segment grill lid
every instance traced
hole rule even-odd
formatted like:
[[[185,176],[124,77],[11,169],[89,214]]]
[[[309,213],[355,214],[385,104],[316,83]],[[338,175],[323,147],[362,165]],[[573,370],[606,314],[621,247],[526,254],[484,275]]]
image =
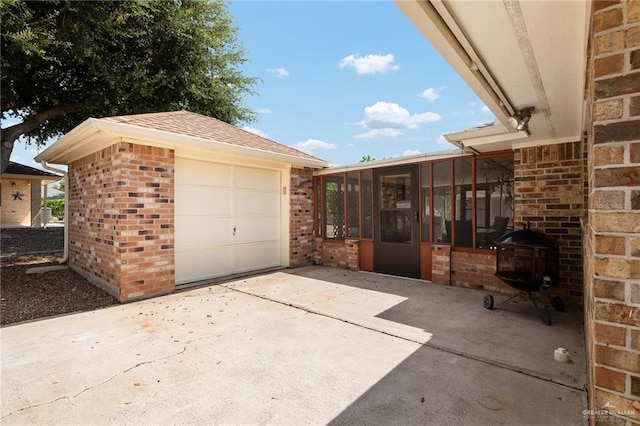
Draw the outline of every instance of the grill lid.
[[[498,246],[503,246],[505,245],[514,246],[547,247],[552,248],[559,247],[559,244],[556,239],[539,231],[529,229],[528,224],[525,229],[514,231],[506,234],[497,239],[494,243]]]

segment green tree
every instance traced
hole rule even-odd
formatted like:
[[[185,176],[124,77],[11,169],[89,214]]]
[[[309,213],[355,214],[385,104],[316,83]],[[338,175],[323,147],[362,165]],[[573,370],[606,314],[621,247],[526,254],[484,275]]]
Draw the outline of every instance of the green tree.
[[[59,180],[57,184],[53,185],[53,188],[61,192],[65,192],[66,188],[66,186],[65,179],[63,178]]]
[[[359,162],[361,163],[375,161],[376,159],[372,157],[368,154],[363,156]]]
[[[2,129],[1,140],[1,172],[5,169],[16,139],[24,135],[37,144],[67,132],[87,118],[185,109],[214,117],[233,124],[253,121],[256,113],[242,106],[243,96],[254,93],[256,78],[244,76],[238,67],[246,61],[245,52],[237,37],[237,31],[225,0],[174,0],[88,1],[55,0],[37,1],[0,0],[1,38],[1,69],[2,75],[0,104],[3,119],[18,117],[22,122]]]

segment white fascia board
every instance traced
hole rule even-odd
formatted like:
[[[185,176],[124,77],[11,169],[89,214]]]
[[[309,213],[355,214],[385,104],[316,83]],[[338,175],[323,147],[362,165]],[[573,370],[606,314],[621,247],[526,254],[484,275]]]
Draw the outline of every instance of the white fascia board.
[[[47,161],[60,164],[67,164],[84,156],[115,143],[119,138],[139,140],[142,144],[175,150],[178,146],[186,146],[210,151],[215,150],[246,156],[261,158],[302,167],[323,168],[328,167],[329,163],[321,160],[315,160],[234,145],[216,141],[122,123],[112,122],[107,120],[91,118],[82,123],[36,157],[36,161]]]
[[[416,155],[379,160],[372,161],[342,166],[334,167],[314,172],[314,176],[328,175],[337,173],[354,171],[385,167],[405,165],[428,161],[458,157],[461,155],[459,150],[450,150],[440,152],[420,154]]]
[[[427,39],[478,96],[504,126],[508,126],[508,119],[512,113],[508,110],[514,108],[510,105],[506,106],[484,76],[480,70],[487,70],[476,53],[472,53],[478,59],[473,59],[465,50],[462,43],[469,44],[465,41],[459,41],[452,30],[431,2],[426,0],[394,0],[396,4]],[[440,4],[439,10],[447,10],[444,6]],[[453,18],[448,14],[447,19],[453,22]],[[455,31],[462,32],[457,27]]]
[[[508,132],[507,128],[506,128],[500,123],[496,123],[496,124],[483,127],[478,127],[456,132],[452,132],[443,134],[444,138],[451,142],[452,140],[457,141],[476,138],[479,137],[496,135],[501,134]]]
[[[62,159],[68,151],[74,147],[78,142],[86,138],[97,131],[95,125],[96,119],[89,118],[74,128],[63,136],[57,141],[36,156],[34,160],[39,163],[43,161],[59,164],[68,164]]]
[[[478,137],[470,132],[466,133],[462,132],[454,134],[447,134],[443,135],[447,141],[459,147],[462,145],[468,148],[472,148],[483,145],[504,142],[529,140],[530,135],[526,131],[512,132],[508,132],[503,129],[501,133],[496,133]]]

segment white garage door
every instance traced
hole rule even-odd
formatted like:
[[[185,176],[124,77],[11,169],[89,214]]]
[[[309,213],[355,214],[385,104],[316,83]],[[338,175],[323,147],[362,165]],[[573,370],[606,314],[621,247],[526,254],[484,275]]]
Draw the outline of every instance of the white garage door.
[[[175,179],[175,253],[176,285],[210,278],[272,267],[281,266],[281,217],[280,194],[281,175],[279,171],[224,164],[180,158],[176,158]]]

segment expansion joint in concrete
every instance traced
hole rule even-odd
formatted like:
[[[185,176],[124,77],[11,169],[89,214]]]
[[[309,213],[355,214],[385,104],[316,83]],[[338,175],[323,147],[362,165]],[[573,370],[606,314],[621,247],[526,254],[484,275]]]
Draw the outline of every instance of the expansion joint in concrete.
[[[277,300],[264,296],[241,290],[232,286],[223,284],[222,286],[228,289],[247,295],[255,297],[271,302],[301,310],[308,313],[317,315],[339,321],[382,334],[410,342],[444,352],[486,364],[491,366],[509,371],[554,384],[562,387],[581,392],[586,392],[586,387],[574,386],[554,380],[550,378],[539,375],[532,372],[488,359],[468,354],[449,348],[408,338],[351,321],[311,309],[307,307]]]

